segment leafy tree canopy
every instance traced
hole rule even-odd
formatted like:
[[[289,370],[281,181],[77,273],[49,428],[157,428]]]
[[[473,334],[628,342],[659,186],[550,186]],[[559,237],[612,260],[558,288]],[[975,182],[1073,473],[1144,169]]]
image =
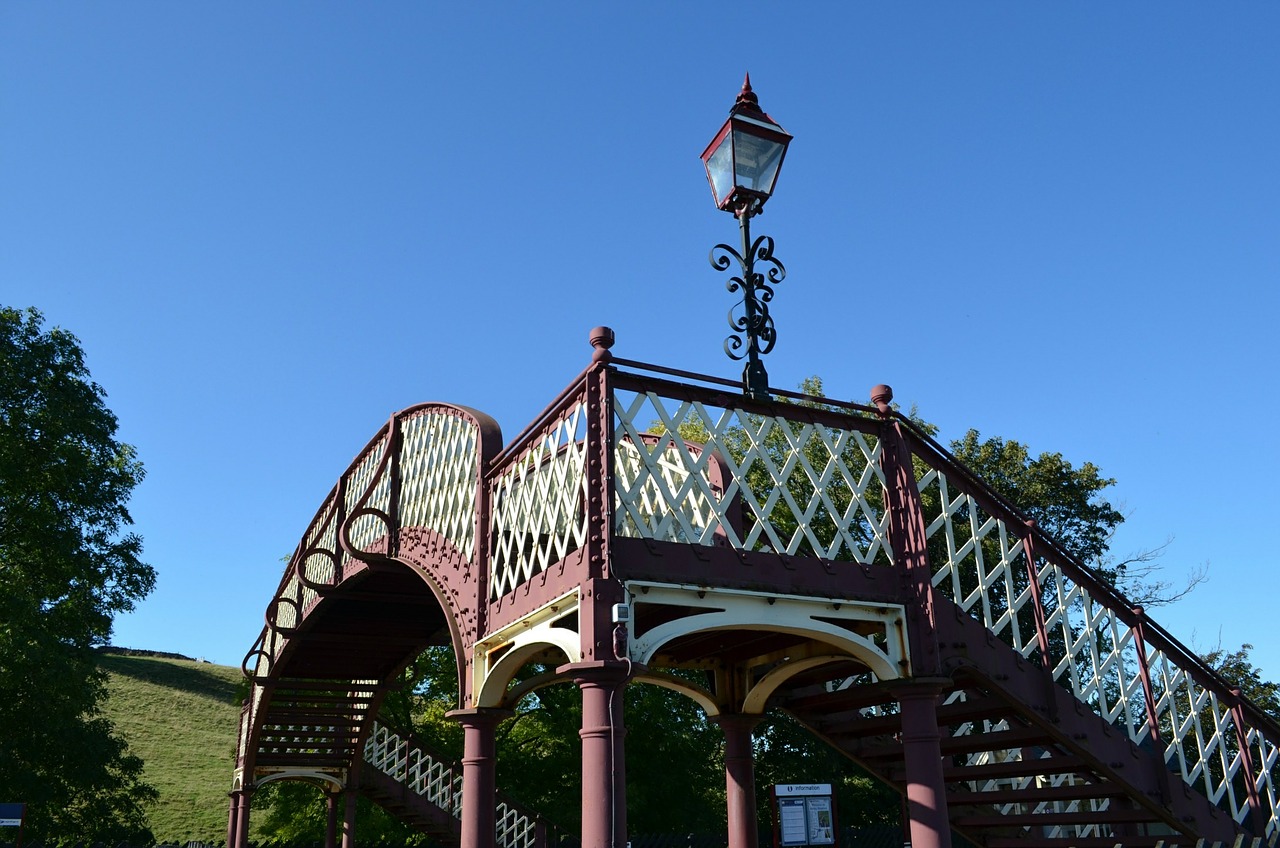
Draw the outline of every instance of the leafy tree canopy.
[[[0,795],[6,801],[27,803],[27,833],[47,841],[115,840],[148,834],[143,806],[155,793],[140,780],[142,762],[130,754],[97,708],[106,691],[93,649],[108,640],[114,615],[128,610],[154,587],[155,571],[140,559],[142,540],[133,532],[125,502],[144,474],[133,448],[116,440],[117,420],[104,404],[105,393],[90,377],[78,340],[64,329],[45,330],[40,312],[0,307],[0,693]]]

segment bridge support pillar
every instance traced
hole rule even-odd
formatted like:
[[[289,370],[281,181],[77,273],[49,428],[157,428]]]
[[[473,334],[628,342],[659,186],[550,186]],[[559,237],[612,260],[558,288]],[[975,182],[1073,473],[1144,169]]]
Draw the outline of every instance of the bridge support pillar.
[[[901,704],[902,730],[911,848],[951,848],[951,838],[940,744],[941,739],[937,719],[938,698],[946,680],[918,679],[892,691]]]
[[[355,827],[358,795],[354,787],[348,786],[344,791],[344,798],[345,804],[341,840],[341,848],[355,848]]]
[[[512,715],[512,711],[488,708],[453,710],[446,715],[462,725],[464,733],[463,776],[461,824],[461,848],[496,848],[496,751],[495,732],[497,724]]]
[[[326,827],[324,848],[337,848],[338,818],[338,802],[340,797],[338,792],[326,790],[324,794],[326,807]]]
[[[227,848],[248,848],[248,804],[253,789],[240,789],[232,793],[232,814],[230,820]]]
[[[621,662],[591,661],[561,666],[557,672],[572,675],[582,694],[583,712],[580,734],[582,741],[582,805],[581,848],[625,848],[627,840],[626,779],[624,747],[625,728],[621,692],[631,672],[631,665]]]
[[[738,714],[716,716],[712,720],[720,726],[725,736],[726,806],[728,833],[728,848],[758,848],[758,828],[755,789],[752,731],[764,716]]]
[[[236,844],[236,834],[238,791],[233,791],[229,793],[229,814],[227,827],[226,848],[233,848]]]
[[[238,848],[241,844],[239,837],[242,815],[247,818],[247,811],[242,812],[242,807],[246,806],[245,792],[241,790],[235,790],[228,794],[230,799],[229,810],[227,840],[227,848]]]

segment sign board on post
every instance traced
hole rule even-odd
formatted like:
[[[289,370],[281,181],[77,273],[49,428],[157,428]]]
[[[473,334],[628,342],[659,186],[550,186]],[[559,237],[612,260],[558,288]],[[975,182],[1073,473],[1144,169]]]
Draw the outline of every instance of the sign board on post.
[[[775,814],[775,845],[779,848],[792,848],[796,846],[813,846],[834,845],[836,841],[836,825],[831,783],[817,784],[776,784],[774,788]]]
[[[0,803],[0,827],[21,827],[25,814],[25,804],[21,803]]]

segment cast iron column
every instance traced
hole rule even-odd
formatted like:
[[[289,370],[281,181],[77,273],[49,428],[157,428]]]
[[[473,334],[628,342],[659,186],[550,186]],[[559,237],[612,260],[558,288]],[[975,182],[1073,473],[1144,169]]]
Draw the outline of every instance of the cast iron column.
[[[357,805],[357,794],[354,787],[348,786],[344,791],[345,807],[341,841],[341,848],[355,848],[355,824]]]
[[[237,832],[236,828],[238,816],[239,790],[233,790],[229,795],[229,812],[227,828],[227,837],[226,842],[227,848],[234,848],[237,844]]]
[[[582,694],[583,711],[580,735],[582,742],[582,803],[581,848],[625,848],[627,840],[625,758],[623,741],[625,736],[622,693],[631,669],[623,662],[590,661],[560,667],[559,671],[571,673]]]
[[[938,697],[948,680],[917,678],[893,690],[893,695],[901,702],[902,740],[910,822],[911,848],[951,848],[951,839],[940,745],[940,735],[936,713]]]
[[[237,848],[248,848],[251,789],[242,789],[237,793],[239,797],[237,806],[235,831]]]
[[[496,754],[495,731],[498,723],[512,715],[512,711],[488,708],[453,710],[445,715],[461,724],[464,730],[464,739],[461,832],[461,848],[496,848]]]
[[[725,738],[726,806],[728,832],[728,848],[758,848],[758,829],[754,774],[752,731],[763,717],[759,715],[718,715],[711,719],[722,728]]]
[[[326,827],[324,848],[337,848],[338,814],[338,803],[339,793],[332,790],[325,790],[326,816]]]

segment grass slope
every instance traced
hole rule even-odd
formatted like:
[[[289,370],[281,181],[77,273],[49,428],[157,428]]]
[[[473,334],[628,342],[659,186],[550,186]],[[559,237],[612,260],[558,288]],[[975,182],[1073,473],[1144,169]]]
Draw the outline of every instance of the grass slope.
[[[229,792],[233,770],[239,707],[236,690],[243,678],[239,669],[186,660],[104,654],[99,660],[109,675],[109,697],[103,709],[133,753],[145,761],[144,779],[159,791],[159,802],[149,812],[150,823],[158,842],[215,841],[225,840]]]

